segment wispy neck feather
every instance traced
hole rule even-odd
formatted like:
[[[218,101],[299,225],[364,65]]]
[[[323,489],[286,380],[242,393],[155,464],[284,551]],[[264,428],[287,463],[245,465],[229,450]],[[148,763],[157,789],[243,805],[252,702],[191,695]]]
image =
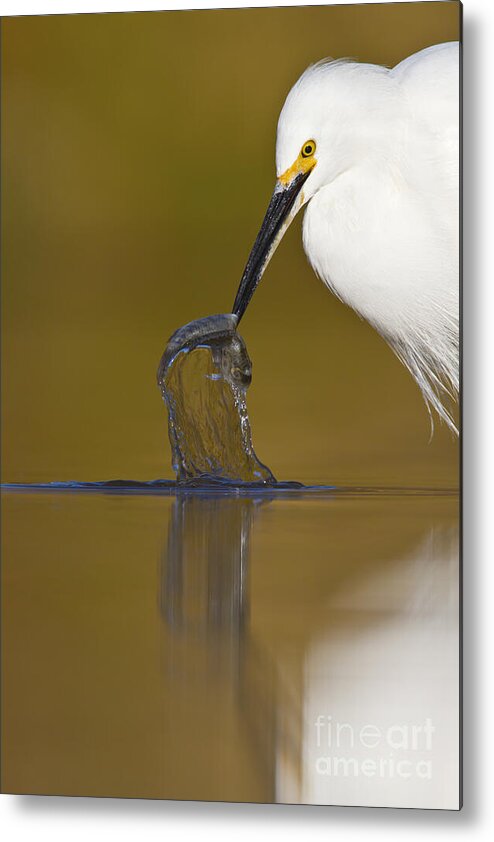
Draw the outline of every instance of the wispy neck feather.
[[[456,436],[459,432],[453,416],[453,406],[458,401],[459,385],[459,339],[458,320],[451,319],[451,323],[444,324],[442,330],[433,336],[421,335],[415,331],[408,336],[389,336],[384,337],[419,385],[428,410],[431,424],[431,437],[434,429],[433,409]]]

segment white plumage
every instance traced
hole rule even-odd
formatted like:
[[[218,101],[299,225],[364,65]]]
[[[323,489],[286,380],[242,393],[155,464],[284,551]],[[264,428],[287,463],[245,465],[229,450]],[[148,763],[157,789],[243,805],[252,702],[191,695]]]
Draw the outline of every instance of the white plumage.
[[[304,249],[315,271],[334,293],[379,331],[417,380],[429,408],[433,407],[456,433],[450,401],[457,398],[459,385],[459,44],[447,42],[416,53],[392,69],[345,60],[324,61],[308,68],[290,91],[279,118],[276,151],[278,186],[272,201],[294,180],[291,175],[304,168],[303,184],[280,225],[258,273],[257,283],[279,240],[298,210],[306,204],[303,228]],[[314,140],[315,149],[310,169],[301,157],[307,140]]]

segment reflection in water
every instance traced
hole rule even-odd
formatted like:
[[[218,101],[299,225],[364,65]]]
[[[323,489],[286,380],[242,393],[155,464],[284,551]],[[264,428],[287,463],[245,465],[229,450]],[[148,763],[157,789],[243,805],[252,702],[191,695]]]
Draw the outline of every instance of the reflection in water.
[[[305,657],[306,713],[304,740],[304,781],[302,800],[312,803],[340,803],[350,805],[450,808],[459,805],[459,730],[458,535],[455,531],[432,530],[411,554],[397,560],[391,568],[349,583],[328,600],[327,625],[310,644]]]
[[[176,498],[171,514],[167,546],[162,557],[161,611],[174,636],[168,638],[168,667],[201,699],[215,671],[226,677],[258,764],[264,770],[264,800],[325,804],[446,808],[457,806],[459,782],[458,731],[458,543],[456,530],[431,529],[412,553],[376,564],[343,579],[327,597],[324,611],[307,637],[302,664],[303,678],[297,695],[282,677],[283,671],[253,634],[249,616],[249,555],[252,530],[261,505],[258,500],[217,496]],[[328,566],[338,565],[338,559],[328,559]]]
[[[244,625],[244,618],[247,608],[246,573],[251,527],[258,503],[255,499],[225,498],[219,495],[177,497],[172,504],[167,542],[162,557],[161,611],[170,629],[187,639],[204,642],[206,650],[213,651],[226,641],[229,645],[238,644]]]
[[[455,497],[327,494],[208,491],[187,491],[174,496],[7,493],[3,496],[2,565],[4,788],[10,792],[218,800],[359,804],[455,808],[458,804],[458,503]]]
[[[214,316],[192,322],[179,329],[170,339],[159,366],[157,378],[168,412],[168,425],[173,467],[179,482],[201,479],[204,484],[209,478],[220,479],[234,483],[274,483],[275,479],[269,469],[259,461],[253,449],[251,429],[246,404],[246,393],[252,377],[252,366],[244,341],[235,331],[236,318],[232,314]]]
[[[276,759],[287,736],[281,727],[280,684],[273,662],[265,651],[253,640],[249,626],[248,564],[251,532],[259,507],[266,505],[266,500],[219,495],[189,496],[175,499],[171,512],[167,544],[162,556],[161,591],[160,605],[163,617],[173,635],[168,639],[167,666],[173,679],[188,682],[188,689],[204,698],[213,677],[221,676],[228,685],[222,692],[233,697],[255,758],[255,763],[264,783],[265,800],[275,800]]]

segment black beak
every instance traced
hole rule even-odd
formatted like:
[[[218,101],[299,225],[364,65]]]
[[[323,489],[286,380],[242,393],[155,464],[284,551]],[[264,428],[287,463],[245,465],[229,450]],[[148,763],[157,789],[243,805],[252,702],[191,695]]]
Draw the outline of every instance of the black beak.
[[[269,260],[278,244],[290,221],[289,217],[302,186],[309,175],[310,171],[298,174],[286,188],[278,183],[273,194],[260,229],[248,259],[236,296],[232,311],[240,321],[257,287]]]

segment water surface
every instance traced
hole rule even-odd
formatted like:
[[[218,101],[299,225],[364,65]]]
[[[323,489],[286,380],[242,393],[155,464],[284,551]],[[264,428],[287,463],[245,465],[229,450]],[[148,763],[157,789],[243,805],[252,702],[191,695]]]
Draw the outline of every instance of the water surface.
[[[3,783],[8,792],[249,801],[436,807],[456,807],[458,800],[458,500],[454,494],[316,494],[196,493],[153,495],[55,493],[3,494]],[[379,729],[383,739],[373,749],[362,745],[359,735],[364,725]],[[384,773],[367,776],[362,769],[382,768]],[[411,745],[412,728],[418,729],[416,748]]]

